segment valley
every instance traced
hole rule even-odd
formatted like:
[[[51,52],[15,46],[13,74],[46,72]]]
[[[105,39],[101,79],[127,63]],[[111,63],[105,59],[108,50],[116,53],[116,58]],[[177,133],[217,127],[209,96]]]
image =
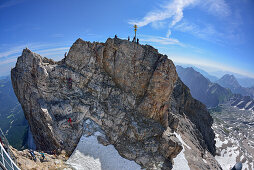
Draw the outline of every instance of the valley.
[[[215,132],[216,136],[215,141],[216,139],[216,149],[217,149],[215,158],[219,162],[223,169],[227,169],[232,168],[236,161],[239,162],[240,160],[243,164],[243,170],[252,170],[254,167],[253,156],[254,158],[254,128],[253,124],[254,120],[254,111],[240,109],[235,106],[231,106],[233,101],[229,102],[222,104],[215,108],[210,110],[214,120],[213,128]]]

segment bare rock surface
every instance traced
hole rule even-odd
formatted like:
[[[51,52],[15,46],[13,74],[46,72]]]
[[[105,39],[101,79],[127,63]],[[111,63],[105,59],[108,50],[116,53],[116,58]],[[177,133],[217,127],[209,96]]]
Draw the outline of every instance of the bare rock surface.
[[[15,157],[16,157],[16,161],[18,166],[21,170],[70,170],[74,169],[72,168],[64,162],[69,158],[63,153],[58,155],[52,155],[45,153],[45,158],[43,161],[40,153],[36,151],[34,151],[34,153],[36,157],[36,161],[33,160],[28,150],[19,151],[14,148],[11,148],[12,152],[13,152]]]
[[[103,145],[113,145],[121,156],[129,160],[133,160],[144,168],[151,169],[172,169],[174,159],[181,151],[183,146],[173,132],[178,132],[191,149],[185,149],[185,155],[190,167],[194,169],[219,169],[220,167],[213,157],[215,153],[215,136],[211,127],[214,122],[203,104],[192,98],[188,88],[184,85],[178,77],[173,62],[149,45],[141,45],[125,40],[109,38],[105,43],[87,42],[79,39],[72,45],[67,56],[59,63],[34,53],[28,49],[24,49],[11,73],[12,81],[15,93],[23,109],[30,126],[38,149],[46,151],[60,151],[65,150],[68,155],[72,153],[84,133],[90,133],[84,128],[86,120],[91,120],[98,125],[100,130],[105,136],[96,139]],[[72,122],[67,122],[71,118]]]

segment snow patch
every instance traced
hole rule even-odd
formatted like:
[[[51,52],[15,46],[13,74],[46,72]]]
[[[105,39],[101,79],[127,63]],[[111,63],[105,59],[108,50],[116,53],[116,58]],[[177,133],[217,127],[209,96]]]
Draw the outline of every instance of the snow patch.
[[[191,149],[183,140],[180,135],[175,132],[174,133],[179,140],[183,145],[189,149]]]
[[[173,165],[173,169],[171,170],[190,170],[190,168],[184,154],[185,148],[186,146],[189,149],[191,149],[182,139],[180,135],[175,132],[174,133],[179,140],[182,144],[184,146],[182,150],[177,156],[177,157],[173,159],[174,163]]]
[[[215,158],[219,163],[221,165],[222,169],[230,169],[235,165],[237,156],[239,155],[239,152],[237,143],[235,141],[235,144],[231,147],[227,147],[227,148],[222,150],[221,153],[221,155],[219,156],[216,155]],[[216,146],[217,148],[217,143]],[[234,146],[235,145],[237,146]]]
[[[223,142],[220,140],[219,135],[217,137],[217,134],[215,139],[216,143],[216,147],[219,148],[222,146]]]
[[[101,135],[101,133],[97,132],[92,136],[87,136],[83,135],[80,140],[75,150],[67,161],[66,163],[70,165],[77,170],[139,170],[141,169],[140,165],[139,165],[133,161],[128,160],[120,156],[116,149],[115,149],[113,145],[104,146],[104,145],[98,143],[97,139],[98,138],[96,137]]]
[[[250,101],[246,104],[245,108],[246,108],[254,101]]]
[[[241,101],[235,106],[238,106],[244,102],[245,101]]]

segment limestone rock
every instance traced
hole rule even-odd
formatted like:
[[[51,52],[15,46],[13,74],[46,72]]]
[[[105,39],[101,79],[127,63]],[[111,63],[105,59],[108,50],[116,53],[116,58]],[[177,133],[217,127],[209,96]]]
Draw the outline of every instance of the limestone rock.
[[[105,136],[97,139],[106,145],[113,144],[121,156],[129,160],[133,160],[146,169],[172,169],[173,158],[182,150],[182,145],[172,132],[176,131],[181,134],[191,143],[191,147],[198,151],[198,159],[206,152],[213,156],[215,149],[214,133],[211,128],[212,120],[204,105],[191,97],[189,90],[178,78],[173,62],[149,45],[141,45],[125,40],[109,38],[105,43],[89,42],[78,39],[72,46],[66,58],[59,62],[44,58],[28,49],[24,49],[11,73],[14,90],[29,122],[37,147],[43,151],[64,150],[70,155],[77,145],[82,133],[91,134],[95,131],[92,127],[97,127],[96,131],[102,131]],[[216,166],[200,164],[198,168],[208,167],[219,170],[219,166],[212,156],[210,156]],[[193,158],[189,156],[189,165],[193,164]],[[72,123],[68,122],[71,117]]]
[[[58,156],[45,153],[45,158],[43,161],[40,153],[35,151],[34,153],[36,157],[36,161],[33,160],[28,150],[19,151],[14,148],[11,148],[12,152],[13,152],[15,157],[16,157],[16,162],[18,166],[21,170],[54,170],[58,169],[67,170],[72,170],[73,168],[66,164],[65,163],[68,157],[67,158],[64,154],[56,155]]]

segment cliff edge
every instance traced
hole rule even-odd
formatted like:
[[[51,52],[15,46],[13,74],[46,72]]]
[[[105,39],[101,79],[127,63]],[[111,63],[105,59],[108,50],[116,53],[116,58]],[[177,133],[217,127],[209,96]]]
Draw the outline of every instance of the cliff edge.
[[[159,54],[157,50],[148,45],[141,45],[125,40],[109,38],[105,43],[89,42],[79,39],[72,45],[67,56],[59,63],[34,53],[28,49],[24,49],[22,55],[17,59],[16,67],[12,69],[11,74],[12,82],[15,93],[22,107],[31,129],[37,148],[43,151],[64,150],[70,155],[78,143],[80,138],[86,129],[85,122],[91,121],[100,127],[101,133],[105,134],[106,143],[112,144],[122,157],[134,161],[143,167],[150,169],[154,168],[161,169],[172,169],[173,160],[181,151],[183,146],[174,133],[180,134],[187,146],[184,153],[190,167],[196,169],[219,169],[220,167],[213,157],[215,150],[214,132],[211,127],[213,120],[203,104],[192,98],[188,88],[179,79],[173,62],[165,55]]]

